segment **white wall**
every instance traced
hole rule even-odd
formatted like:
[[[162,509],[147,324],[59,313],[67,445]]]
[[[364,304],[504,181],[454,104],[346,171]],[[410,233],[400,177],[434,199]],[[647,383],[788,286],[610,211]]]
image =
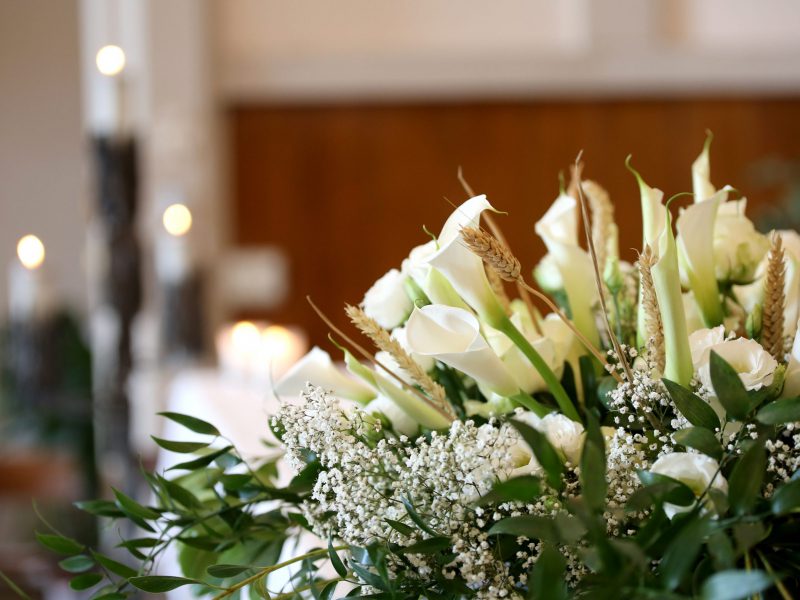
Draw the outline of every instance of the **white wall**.
[[[81,126],[81,107],[77,0],[1,0],[0,5],[0,312],[5,315],[7,304],[6,264],[16,256],[15,246],[18,238],[27,233],[37,234],[46,244],[46,265],[61,295],[72,305],[82,309],[85,301],[85,285],[81,265],[88,197],[86,193],[86,145]]]
[[[386,2],[371,0],[213,0],[219,87],[222,98],[245,101],[263,99],[316,101],[327,98],[397,98],[574,95],[797,93],[800,89],[800,4],[795,0],[473,0],[409,0]]]

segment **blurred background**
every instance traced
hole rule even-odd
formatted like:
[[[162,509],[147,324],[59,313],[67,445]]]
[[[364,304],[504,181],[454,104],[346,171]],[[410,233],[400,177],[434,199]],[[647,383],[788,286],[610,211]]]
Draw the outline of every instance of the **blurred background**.
[[[763,228],[800,226],[800,4],[793,0],[521,0],[406,0],[399,2],[298,0],[1,0],[0,5],[0,261],[8,266],[0,281],[3,383],[0,401],[0,568],[38,597],[70,597],[52,561],[33,541],[33,529],[45,530],[31,503],[73,537],[89,541],[111,535],[69,508],[72,501],[97,495],[109,485],[135,490],[139,464],[157,468],[161,459],[149,436],[163,432],[158,410],[176,410],[223,422],[248,450],[258,451],[271,380],[315,343],[329,349],[327,330],[304,301],[307,294],[340,325],[344,302],[357,303],[372,283],[427,238],[423,226],[437,232],[452,206],[467,197],[456,177],[459,166],[472,187],[510,215],[499,221],[525,268],[532,268],[545,250],[532,228],[558,193],[559,178],[582,149],[586,176],[607,187],[616,206],[622,249],[638,246],[641,237],[638,190],[624,163],[627,154],[649,183],[670,195],[691,190],[690,166],[712,130],[712,182],[732,185],[749,199],[748,212]],[[12,593],[0,583],[0,598]]]

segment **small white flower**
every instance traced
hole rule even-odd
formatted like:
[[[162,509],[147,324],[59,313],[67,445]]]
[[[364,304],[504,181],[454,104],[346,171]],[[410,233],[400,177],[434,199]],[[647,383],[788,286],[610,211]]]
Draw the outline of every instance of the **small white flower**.
[[[756,340],[741,338],[732,340],[724,341],[709,347],[707,351],[714,351],[737,371],[740,379],[747,390],[758,390],[772,383],[775,370],[779,364]],[[709,389],[713,389],[710,374],[710,360],[698,367],[698,374],[703,385]]]
[[[396,269],[391,269],[373,284],[364,297],[362,304],[365,313],[383,327],[387,329],[392,329],[402,324],[411,312],[413,308],[413,304],[405,291],[404,284],[406,276]]]
[[[703,454],[683,452],[673,452],[660,457],[651,467],[650,472],[665,475],[684,483],[698,497],[710,486],[727,493],[729,484],[719,471],[719,464],[713,459]],[[691,506],[679,506],[665,502],[664,509],[666,514],[670,518],[679,513],[690,510]]]

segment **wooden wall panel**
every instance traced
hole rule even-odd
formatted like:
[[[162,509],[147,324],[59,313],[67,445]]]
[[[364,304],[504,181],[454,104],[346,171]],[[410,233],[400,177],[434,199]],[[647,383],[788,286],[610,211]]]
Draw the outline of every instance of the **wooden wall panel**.
[[[287,250],[292,262],[291,300],[279,311],[261,316],[305,327],[316,343],[324,342],[326,332],[303,300],[308,293],[341,324],[340,309],[345,302],[357,303],[371,283],[389,268],[398,266],[412,246],[426,241],[423,224],[437,232],[451,209],[445,198],[457,203],[466,198],[455,178],[459,164],[476,191],[485,192],[496,207],[511,214],[499,220],[525,268],[532,268],[544,250],[532,227],[558,193],[558,170],[566,170],[583,148],[587,176],[606,186],[616,204],[622,249],[638,247],[641,235],[637,186],[623,163],[628,154],[648,182],[670,194],[691,190],[690,165],[702,147],[706,128],[716,133],[712,156],[712,179],[718,187],[729,182],[751,198],[751,214],[770,200],[774,190],[753,189],[745,171],[756,161],[768,155],[800,157],[800,99],[760,100],[687,99],[663,101],[649,100],[357,106],[237,106],[229,109],[235,243],[241,245],[276,244]]]

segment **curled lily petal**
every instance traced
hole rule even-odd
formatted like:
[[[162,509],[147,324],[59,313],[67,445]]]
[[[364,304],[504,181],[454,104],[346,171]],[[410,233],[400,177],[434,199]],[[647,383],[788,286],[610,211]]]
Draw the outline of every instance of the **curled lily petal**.
[[[430,356],[468,375],[500,396],[511,396],[517,394],[519,388],[513,377],[501,360],[481,335],[479,322],[475,316],[466,310],[439,305],[431,305],[415,309],[408,321],[406,327],[408,345],[411,351],[422,356]]]
[[[455,210],[447,220],[438,238],[439,250],[427,259],[429,264],[444,275],[455,290],[467,304],[471,307],[489,324],[497,322],[505,315],[486,277],[483,261],[466,247],[461,238],[461,230],[465,227],[480,227],[480,214],[485,210],[492,209],[484,194],[469,199]]]
[[[713,137],[709,131],[701,153],[694,162],[692,166],[692,177],[694,200],[696,202],[701,202],[715,195],[716,191],[710,180],[710,147]]]

